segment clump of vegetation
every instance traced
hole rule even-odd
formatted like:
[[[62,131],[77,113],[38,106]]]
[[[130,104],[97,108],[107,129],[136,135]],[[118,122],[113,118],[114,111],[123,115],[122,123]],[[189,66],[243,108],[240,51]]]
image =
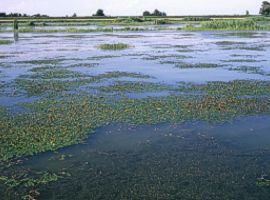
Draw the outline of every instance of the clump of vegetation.
[[[205,16],[207,17],[196,17],[188,16],[190,17],[185,17],[184,16],[183,21],[210,21],[211,19],[212,18]]]
[[[137,23],[141,23],[146,21],[146,20],[145,18],[135,17],[119,17],[115,19],[114,22],[115,23],[128,24]]]
[[[269,83],[265,83],[266,87],[262,87],[264,83],[250,84],[240,82],[240,87],[235,83],[226,85],[226,83],[215,83],[205,86],[192,86],[196,89],[207,90],[209,94],[201,95],[187,95],[171,96],[154,98],[134,99],[122,98],[119,100],[108,99],[101,96],[77,95],[65,96],[65,99],[45,99],[24,105],[33,111],[13,116],[5,115],[0,117],[0,134],[3,142],[0,147],[0,159],[7,159],[16,156],[28,155],[34,153],[57,149],[61,147],[80,142],[84,139],[96,128],[110,122],[119,122],[135,124],[154,124],[164,122],[178,122],[183,120],[194,119],[213,121],[219,121],[246,114],[268,113],[270,104],[269,98],[259,98],[252,96],[248,96],[245,98],[238,98],[237,95],[266,94],[269,90]],[[187,91],[193,91],[189,88],[186,88]]]
[[[27,64],[40,65],[53,65],[58,64],[64,60],[62,59],[43,59],[41,60],[34,60],[20,61],[16,63],[20,63]],[[48,67],[50,66],[45,66]]]
[[[50,183],[55,182],[62,178],[63,178],[63,174],[59,175],[45,171],[36,173],[36,174],[31,173],[31,174],[22,170],[23,175],[19,174],[21,173],[19,172],[12,174],[1,176],[0,177],[0,182],[7,187],[9,191],[14,191],[14,193],[20,191],[21,197],[21,199],[29,200],[32,199],[37,199],[40,194],[38,190],[32,189],[39,187],[43,185],[46,185]]]
[[[4,45],[13,43],[13,41],[7,40],[0,40],[0,45]]]
[[[35,26],[35,22],[31,21],[27,24],[30,26]]]
[[[59,68],[59,67],[52,66],[50,67],[39,67],[31,69],[30,71],[35,73],[28,75],[23,75],[17,78],[14,83],[15,87],[23,89],[27,94],[28,96],[51,95],[60,95],[64,93],[72,90],[79,86],[85,85],[107,79],[125,77],[146,79],[151,77],[147,75],[137,73],[125,72],[121,72],[117,71],[100,74],[93,76],[91,76],[74,71]]]
[[[245,20],[216,20],[204,22],[201,22],[200,27],[188,26],[184,27],[185,30],[256,30],[267,29],[270,27],[262,27],[258,25],[256,21],[252,20],[248,20],[244,19]]]
[[[259,187],[270,187],[270,177],[266,175],[265,175],[261,177],[256,180],[256,185]]]
[[[190,68],[214,68],[221,67],[222,65],[211,63],[194,63],[196,64],[190,63],[180,63],[176,64],[176,67],[179,68],[184,68],[182,69],[187,68],[185,69]]]
[[[121,50],[125,49],[130,48],[130,45],[129,44],[121,43],[117,43],[113,44],[101,44],[97,47],[103,50]]]
[[[167,90],[172,89],[171,87],[167,85],[154,83],[146,82],[136,82],[122,81],[118,81],[113,84],[114,85],[107,86],[103,86],[98,89],[103,92],[116,92],[114,91],[123,92],[133,92],[148,91],[152,91]]]
[[[236,67],[232,67],[228,69],[231,70],[236,71],[240,71],[242,72],[256,74],[270,76],[270,73],[268,73],[263,70],[259,67],[249,66],[240,66]]]
[[[239,98],[237,97],[248,96],[259,96],[270,95],[270,82],[266,81],[246,80],[234,80],[236,81],[224,82],[219,81],[215,82],[210,82],[206,84],[188,84],[180,85],[179,90],[183,92],[194,91],[206,93],[209,95],[214,96],[233,96]]]

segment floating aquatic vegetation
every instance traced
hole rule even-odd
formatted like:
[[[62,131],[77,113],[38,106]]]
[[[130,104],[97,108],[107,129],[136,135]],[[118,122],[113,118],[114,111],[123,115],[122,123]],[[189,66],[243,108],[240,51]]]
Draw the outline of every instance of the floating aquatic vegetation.
[[[76,64],[69,65],[66,67],[70,68],[85,67],[91,67],[89,68],[94,67],[95,67],[99,65],[99,63],[80,63]]]
[[[95,82],[98,82],[104,79],[117,78],[123,77],[140,78],[144,79],[151,78],[150,76],[138,73],[124,72],[115,71],[97,75],[93,76],[83,74],[79,72],[61,69],[54,67],[42,67],[40,68],[34,68],[35,74],[23,75],[17,78],[14,83],[16,87],[25,90],[28,96],[37,96],[47,94],[64,94],[64,92],[70,91],[75,89],[79,86],[84,85]]]
[[[269,98],[265,97],[258,98],[259,95],[264,95],[269,94],[269,82],[258,83],[254,82],[250,83],[244,81],[237,83],[241,85],[239,86],[234,82],[227,85],[225,83],[214,83],[204,86],[193,86],[193,88],[204,90],[209,94],[203,95],[193,95],[157,97],[150,97],[142,99],[133,99],[123,98],[119,100],[108,99],[101,96],[75,95],[65,96],[65,99],[43,99],[34,103],[23,104],[33,112],[18,114],[15,116],[1,116],[0,121],[0,135],[2,143],[0,147],[0,159],[7,159],[15,155],[18,156],[26,155],[55,149],[80,142],[84,139],[96,128],[107,123],[114,122],[124,122],[134,124],[154,124],[162,122],[178,122],[190,119],[195,119],[213,121],[220,121],[241,115],[249,114],[268,113],[270,106]],[[123,84],[116,89],[126,90],[127,86]],[[139,90],[146,88],[144,86],[138,85]],[[188,92],[194,89],[188,88]],[[158,86],[156,89],[165,86]],[[238,98],[244,96],[246,98]]]
[[[270,74],[270,73],[268,73],[263,70],[259,67],[247,66],[241,66],[237,67],[232,67],[228,69],[234,71],[239,71],[243,72],[248,73],[256,74],[269,76]]]
[[[261,62],[262,60],[248,59],[232,59],[228,60],[220,60],[223,62],[236,62],[239,63],[237,62],[243,63],[244,62],[248,63]]]
[[[143,91],[154,91],[165,90],[169,90],[173,88],[167,85],[154,83],[146,82],[139,82],[121,81],[117,81],[112,85],[99,87],[100,91],[105,92],[113,92],[117,91],[121,92],[126,91],[126,92]]]
[[[194,63],[196,64],[192,63],[180,63],[178,64],[174,67],[180,68],[184,68],[182,69],[187,68],[213,68],[222,67],[223,65],[211,63]]]
[[[36,60],[20,61],[16,62],[19,63],[26,64],[41,65],[50,65],[48,64],[54,65],[58,64],[64,60],[65,59],[45,59],[43,60]]]
[[[259,187],[270,187],[270,177],[266,175],[263,175],[263,176],[257,179],[256,181],[256,185]]]
[[[205,92],[209,95],[216,96],[232,96],[236,97],[247,96],[252,96],[256,97],[259,96],[270,95],[270,82],[268,81],[246,80],[234,80],[236,81],[225,82],[219,81],[213,82],[209,82],[206,84],[194,84],[180,83],[179,88],[180,91],[185,91],[183,92],[192,91],[198,91]]]
[[[46,71],[45,72],[43,67],[43,72],[36,73],[28,76],[26,77],[33,79],[53,79],[70,78],[76,78],[91,77],[79,72],[67,70],[65,69],[60,69],[54,68],[50,70]]]
[[[95,76],[92,77],[92,80],[96,82],[97,81],[99,81],[103,79],[116,78],[125,77],[136,78],[140,78],[144,79],[153,78],[153,77],[139,73],[125,72],[115,71],[111,71],[113,72],[102,73],[104,74],[99,74]]]
[[[216,45],[226,46],[237,45],[242,45],[247,43],[243,42],[231,41],[218,41],[220,42],[215,42]]]
[[[32,199],[37,199],[40,194],[37,190],[33,189],[50,183],[58,181],[58,180],[63,178],[65,174],[57,175],[59,174],[52,173],[45,171],[33,174],[34,173],[30,174],[30,172],[25,171],[20,173],[23,173],[21,174],[18,172],[8,176],[0,176],[0,182],[6,187],[7,187],[9,191],[13,191],[14,193],[18,193],[19,191],[21,199],[27,199],[25,200]]]
[[[7,40],[0,40],[0,45],[4,45],[13,43],[13,41]]]
[[[130,47],[130,45],[122,43],[117,43],[113,44],[101,44],[97,47],[103,50],[121,50],[126,49]]]

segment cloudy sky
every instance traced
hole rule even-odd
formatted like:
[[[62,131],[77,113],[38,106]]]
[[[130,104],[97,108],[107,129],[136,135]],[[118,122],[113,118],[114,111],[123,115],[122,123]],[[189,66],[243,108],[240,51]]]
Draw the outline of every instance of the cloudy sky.
[[[74,12],[81,16],[86,15],[91,15],[99,8],[104,9],[106,15],[140,15],[144,10],[148,10],[152,11],[156,8],[167,13],[169,15],[198,15],[221,14],[244,14],[246,10],[249,10],[251,14],[258,14],[259,8],[262,0],[0,0],[0,12],[17,12],[31,14],[41,13],[42,14],[48,14],[54,16],[72,15]]]

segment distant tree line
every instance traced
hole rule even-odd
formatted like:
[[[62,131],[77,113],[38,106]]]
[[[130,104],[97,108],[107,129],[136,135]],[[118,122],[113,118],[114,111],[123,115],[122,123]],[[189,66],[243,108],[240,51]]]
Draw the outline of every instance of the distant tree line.
[[[270,15],[270,3],[267,1],[263,1],[261,6],[260,13],[262,15]]]
[[[30,15],[18,13],[10,13],[8,14],[4,12],[1,12],[0,15],[0,17],[48,17],[48,15],[34,14],[36,15]]]
[[[153,12],[153,13],[148,12],[150,11],[145,11],[143,12],[143,16],[166,16],[168,15],[164,12],[162,12],[157,9],[156,8]]]

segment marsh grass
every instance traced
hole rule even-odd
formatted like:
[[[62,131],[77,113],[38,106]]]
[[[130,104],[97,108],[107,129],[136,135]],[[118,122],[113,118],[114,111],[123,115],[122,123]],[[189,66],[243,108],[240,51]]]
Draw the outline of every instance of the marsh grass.
[[[102,44],[98,45],[98,49],[99,48],[103,50],[121,50],[126,49],[132,47],[128,44],[120,43],[116,43],[114,44]]]
[[[269,30],[270,28],[269,26],[259,26],[257,22],[254,20],[246,19],[242,19],[240,20],[216,20],[201,22],[199,27],[196,27],[191,24],[192,25],[188,25],[182,29],[186,30],[195,30],[193,31],[200,30]]]

